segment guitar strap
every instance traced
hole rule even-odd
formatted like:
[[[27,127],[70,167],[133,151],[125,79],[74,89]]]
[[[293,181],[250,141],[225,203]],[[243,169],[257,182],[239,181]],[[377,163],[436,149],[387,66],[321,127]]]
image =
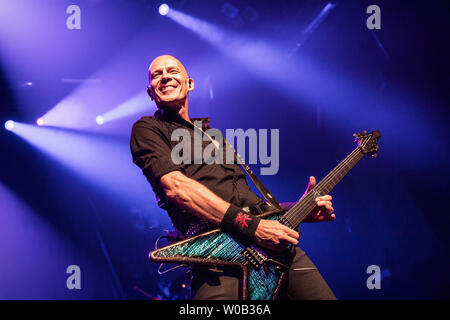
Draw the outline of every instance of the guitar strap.
[[[224,140],[229,148],[231,148],[236,156],[238,162],[241,167],[251,180],[255,186],[264,198],[269,205],[275,208],[282,209],[278,201],[268,189],[260,180],[247,164],[246,165],[242,158],[230,143],[224,138]]]
[[[242,157],[238,154],[234,147],[229,143],[227,139],[222,135],[223,139],[227,146],[233,151],[236,156],[237,161],[243,170],[251,180],[254,185],[264,198],[269,205],[273,207],[278,209],[282,209],[279,203],[273,195],[254,173],[247,164],[243,161]],[[194,121],[194,127],[201,131],[203,133],[207,135],[211,141],[213,141],[211,137],[205,132],[206,126],[205,128],[199,127],[196,126]],[[197,120],[193,118],[190,120]]]

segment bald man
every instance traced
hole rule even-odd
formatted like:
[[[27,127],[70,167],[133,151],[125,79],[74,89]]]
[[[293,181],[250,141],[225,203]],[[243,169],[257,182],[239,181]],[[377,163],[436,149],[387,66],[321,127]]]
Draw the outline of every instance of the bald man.
[[[249,188],[244,173],[238,164],[196,163],[198,162],[175,164],[171,157],[172,150],[178,142],[171,139],[174,130],[185,129],[194,137],[194,130],[205,131],[209,126],[209,118],[192,119],[189,117],[188,94],[194,90],[194,80],[190,78],[181,62],[173,56],[163,55],[154,59],[149,69],[149,85],[147,92],[158,108],[153,117],[143,117],[133,125],[130,144],[134,163],[141,168],[154,191],[160,207],[167,211],[176,229],[180,231],[184,237],[190,237],[213,228],[221,227],[226,232],[235,232],[261,246],[275,250],[283,250],[287,244],[298,245],[299,233],[276,221],[260,219],[251,213],[245,228],[233,225],[235,218],[244,207],[255,208],[257,213],[267,211],[271,208]],[[290,271],[285,296],[291,299],[335,299],[334,295],[316,268],[303,251],[297,246],[292,268],[309,272]],[[239,276],[234,270],[198,267],[193,267],[191,287],[193,299],[219,299],[234,300],[239,298]],[[330,195],[316,198],[317,206],[304,221],[310,222],[335,220]],[[307,191],[315,185],[315,179],[311,176]],[[194,126],[194,120],[202,120],[202,128]],[[294,204],[285,202],[282,207],[287,210]],[[204,140],[202,148],[205,148],[210,142]]]

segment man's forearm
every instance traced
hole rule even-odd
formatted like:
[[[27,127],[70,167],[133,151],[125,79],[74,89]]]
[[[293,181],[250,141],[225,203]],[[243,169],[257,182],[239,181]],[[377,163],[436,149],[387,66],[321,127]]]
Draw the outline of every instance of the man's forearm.
[[[167,198],[175,205],[200,218],[213,223],[222,227],[223,220],[226,222],[223,226],[231,232],[239,231],[240,234],[253,240],[258,244],[276,251],[281,248],[285,249],[285,241],[297,246],[299,234],[295,231],[283,225],[277,221],[254,218],[252,224],[249,223],[248,228],[244,232],[241,226],[236,229],[232,226],[236,224],[223,218],[227,212],[227,217],[234,212],[228,210],[231,205],[216,195],[205,186],[177,171],[164,175],[161,179],[161,185],[166,194]],[[256,230],[251,228],[256,226]]]
[[[166,195],[171,202],[178,207],[192,214],[215,224],[220,224],[224,215],[230,206],[230,204],[218,196],[202,184],[186,176],[180,172],[176,171],[168,174],[161,178],[161,183]],[[297,202],[284,202],[279,205],[285,210],[290,210]]]
[[[171,172],[161,178],[161,184],[169,201],[178,207],[192,214],[215,224],[220,224],[224,215],[230,206],[230,204],[215,194],[201,183],[187,177],[180,172]]]

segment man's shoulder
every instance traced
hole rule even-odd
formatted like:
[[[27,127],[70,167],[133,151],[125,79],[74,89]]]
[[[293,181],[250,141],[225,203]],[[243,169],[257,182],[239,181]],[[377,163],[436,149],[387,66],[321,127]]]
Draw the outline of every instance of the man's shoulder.
[[[156,118],[153,116],[143,116],[133,124],[131,132],[131,139],[139,139],[142,137],[148,137],[157,134],[155,135],[166,137],[168,133],[164,124],[161,120]]]
[[[161,128],[163,124],[162,125],[162,121],[157,118],[153,116],[143,116],[133,124],[132,129],[133,131],[138,130],[142,128],[152,129],[153,128]]]
[[[161,122],[161,120],[160,120],[154,116],[142,116],[140,119],[135,122],[133,126],[137,125],[152,124],[157,124]]]

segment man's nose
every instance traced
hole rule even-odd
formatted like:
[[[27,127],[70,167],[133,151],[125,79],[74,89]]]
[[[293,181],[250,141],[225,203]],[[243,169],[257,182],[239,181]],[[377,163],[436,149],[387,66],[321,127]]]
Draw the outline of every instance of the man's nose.
[[[163,70],[162,77],[162,81],[169,80],[170,80],[170,73],[169,73],[165,70]]]

